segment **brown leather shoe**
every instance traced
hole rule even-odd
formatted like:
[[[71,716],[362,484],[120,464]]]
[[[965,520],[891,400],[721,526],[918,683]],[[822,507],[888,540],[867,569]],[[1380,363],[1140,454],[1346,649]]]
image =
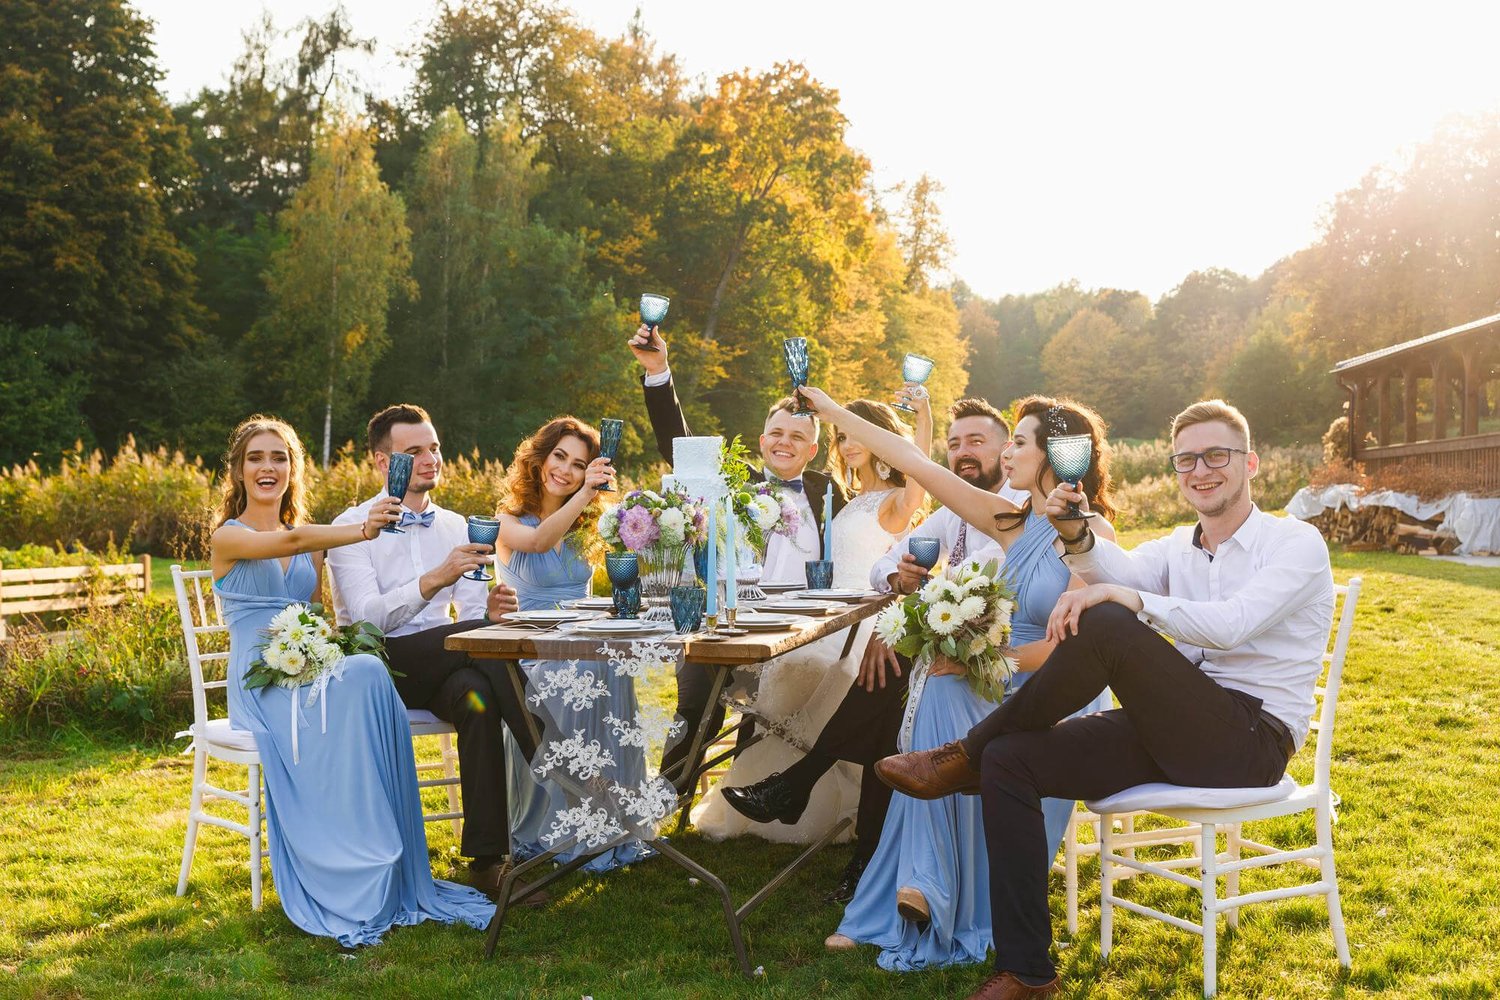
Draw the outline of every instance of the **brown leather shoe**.
[[[467,883],[493,900],[498,900],[503,881],[514,866],[507,860],[476,870],[471,870]],[[527,893],[525,884],[517,882],[512,885],[512,895],[518,897],[512,905],[539,907],[547,903],[551,897],[544,891],[536,890]]]
[[[1056,976],[1048,983],[1038,986],[1029,986],[1022,982],[1009,972],[1001,972],[993,975],[969,996],[968,1000],[1034,1000],[1055,995],[1061,991],[1059,981]]]
[[[961,741],[953,741],[933,750],[894,755],[882,759],[874,765],[878,777],[887,785],[913,798],[935,799],[956,793],[979,795],[979,772],[973,768]]]

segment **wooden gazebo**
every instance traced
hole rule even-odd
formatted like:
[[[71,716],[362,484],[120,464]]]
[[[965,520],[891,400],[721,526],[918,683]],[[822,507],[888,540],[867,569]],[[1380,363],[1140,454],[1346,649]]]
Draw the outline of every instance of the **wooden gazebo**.
[[[1462,478],[1469,493],[1500,493],[1500,318],[1498,314],[1339,362],[1332,372],[1350,397],[1349,415],[1350,455],[1372,474],[1399,461],[1420,468],[1426,467]]]

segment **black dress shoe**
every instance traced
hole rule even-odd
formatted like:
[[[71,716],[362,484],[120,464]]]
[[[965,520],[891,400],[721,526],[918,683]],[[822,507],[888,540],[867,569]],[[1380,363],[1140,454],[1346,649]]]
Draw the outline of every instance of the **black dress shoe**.
[[[870,858],[856,855],[848,864],[841,875],[838,883],[834,890],[825,896],[826,901],[832,903],[846,904],[851,901],[854,896],[863,873],[869,862]]]
[[[758,782],[748,786],[725,788],[723,794],[724,800],[744,816],[756,822],[765,823],[776,821],[792,825],[799,820],[809,802],[810,792],[795,789],[782,779],[781,773],[777,772]]]

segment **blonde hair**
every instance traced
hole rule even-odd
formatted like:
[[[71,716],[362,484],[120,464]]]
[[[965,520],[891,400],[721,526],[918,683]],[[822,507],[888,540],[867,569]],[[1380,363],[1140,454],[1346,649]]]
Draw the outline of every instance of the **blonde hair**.
[[[1174,417],[1171,426],[1171,438],[1174,442],[1178,434],[1187,427],[1208,422],[1221,422],[1238,431],[1243,436],[1244,446],[1247,451],[1251,449],[1251,436],[1248,422],[1242,413],[1234,406],[1221,399],[1196,401]]]
[[[225,468],[217,514],[214,523],[215,528],[245,512],[247,504],[247,493],[244,483],[244,462],[249,443],[259,433],[272,433],[281,438],[287,449],[289,457],[289,471],[287,488],[281,499],[279,519],[282,524],[292,528],[306,518],[306,492],[304,484],[305,451],[296,432],[288,423],[274,416],[257,414],[243,420],[231,434],[225,457]]]

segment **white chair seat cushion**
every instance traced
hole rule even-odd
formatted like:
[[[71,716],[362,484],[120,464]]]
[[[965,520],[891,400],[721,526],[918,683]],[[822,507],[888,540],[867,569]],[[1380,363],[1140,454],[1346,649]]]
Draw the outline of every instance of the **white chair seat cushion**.
[[[1160,812],[1187,809],[1227,809],[1248,807],[1282,800],[1294,794],[1299,788],[1298,782],[1289,776],[1285,776],[1274,786],[1243,788],[1216,788],[1181,786],[1160,782],[1148,783],[1125,789],[1106,798],[1086,802],[1086,808],[1097,814],[1126,813],[1140,811]]]
[[[456,732],[451,724],[440,719],[431,712],[424,709],[406,709],[410,725],[415,735],[431,735]]]
[[[211,744],[237,751],[254,753],[258,750],[254,735],[248,731],[233,729],[228,718],[209,720],[203,730],[203,738]]]

